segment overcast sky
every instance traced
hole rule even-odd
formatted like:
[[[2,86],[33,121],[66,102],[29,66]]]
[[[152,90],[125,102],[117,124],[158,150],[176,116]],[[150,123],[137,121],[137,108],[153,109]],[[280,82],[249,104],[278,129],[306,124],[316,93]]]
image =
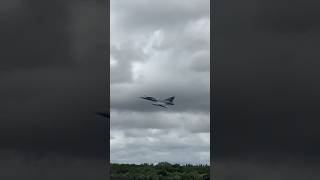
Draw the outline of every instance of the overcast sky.
[[[173,0],[152,1],[148,0],[111,0],[111,35],[110,79],[111,121],[111,162],[126,163],[153,163],[164,161],[175,163],[210,163],[210,118],[209,114],[210,108],[210,95],[209,90],[210,82],[210,13],[209,0],[191,0],[187,1]],[[167,109],[151,105],[151,103],[137,97],[147,95],[161,98],[176,97],[175,104]]]

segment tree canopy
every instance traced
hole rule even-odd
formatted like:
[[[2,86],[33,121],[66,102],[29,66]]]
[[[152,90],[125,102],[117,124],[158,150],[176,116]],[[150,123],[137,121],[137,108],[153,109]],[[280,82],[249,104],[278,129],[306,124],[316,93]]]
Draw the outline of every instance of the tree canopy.
[[[183,165],[177,164],[171,164],[167,162],[161,162],[157,164],[142,164],[138,165],[134,164],[117,164],[111,163],[111,180],[209,180],[210,166],[206,165],[195,165],[187,164]]]

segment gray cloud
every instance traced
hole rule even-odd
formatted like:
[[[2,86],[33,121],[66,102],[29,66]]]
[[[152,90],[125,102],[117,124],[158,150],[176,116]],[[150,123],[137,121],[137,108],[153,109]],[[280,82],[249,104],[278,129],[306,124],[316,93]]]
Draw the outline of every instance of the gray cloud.
[[[165,112],[151,112],[129,111],[116,111],[111,109],[112,116],[111,123],[112,129],[118,129],[127,128],[128,130],[136,128],[141,129],[139,128],[146,129],[166,129],[173,130],[181,128],[190,132],[210,132],[209,126],[210,124],[208,120],[210,114],[201,112],[196,113],[194,112],[174,112],[174,111],[163,113]]]
[[[126,132],[119,130],[110,130],[116,136],[111,141],[111,161],[115,162],[138,163],[154,163],[162,161],[166,161],[174,163],[209,163],[209,132],[205,133],[199,133],[191,134],[187,131],[182,129],[171,130],[149,129],[140,129],[136,130],[126,130]],[[127,151],[122,151],[122,149],[127,149]],[[131,136],[133,134],[136,136]]]
[[[118,27],[124,29],[134,32],[140,31],[146,29],[159,29],[157,28],[173,29],[177,26],[184,25],[186,22],[204,17],[208,17],[209,12],[210,8],[209,5],[210,1],[203,0],[199,1],[194,0],[186,2],[182,4],[181,2],[176,0],[172,1],[167,0],[161,1],[154,1],[140,0],[133,2],[123,0],[111,2],[112,12],[110,16],[120,23]]]
[[[117,83],[132,82],[133,78],[132,77],[132,62],[145,60],[144,59],[146,58],[141,49],[135,48],[132,44],[128,43],[120,48],[113,46],[112,46],[110,51],[112,52],[111,58],[110,62],[112,66],[110,73],[111,77],[111,83]]]

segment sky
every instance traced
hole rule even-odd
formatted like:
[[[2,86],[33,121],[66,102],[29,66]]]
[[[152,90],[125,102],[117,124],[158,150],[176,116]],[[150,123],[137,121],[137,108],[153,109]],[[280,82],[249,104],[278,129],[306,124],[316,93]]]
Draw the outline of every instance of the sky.
[[[209,164],[210,160],[210,58],[210,0],[191,0],[187,1],[171,0],[154,1],[142,0],[133,1],[127,0],[112,0],[110,6],[110,105],[111,109],[110,130],[111,162],[118,163],[155,163],[164,161],[175,163]],[[147,95],[162,99],[175,96],[175,105],[166,109],[151,105],[151,103],[137,97]]]
[[[320,96],[319,69],[320,25],[319,20],[320,14],[318,10],[320,6],[319,1],[312,0],[302,1],[272,0],[246,0],[242,1],[232,0],[215,0],[214,5],[215,22],[214,29],[214,52],[212,101],[211,105],[214,122],[213,155],[215,178],[220,180],[237,179],[253,180],[258,179],[319,179],[320,156],[319,105]]]
[[[1,24],[0,37],[1,41],[0,89],[0,173],[1,179],[93,179],[106,179],[106,172],[105,163],[107,156],[107,131],[106,120],[95,115],[96,111],[107,111],[109,102],[108,82],[109,72],[107,53],[107,6],[105,1],[95,0],[46,1],[40,0],[5,0],[0,2]]]

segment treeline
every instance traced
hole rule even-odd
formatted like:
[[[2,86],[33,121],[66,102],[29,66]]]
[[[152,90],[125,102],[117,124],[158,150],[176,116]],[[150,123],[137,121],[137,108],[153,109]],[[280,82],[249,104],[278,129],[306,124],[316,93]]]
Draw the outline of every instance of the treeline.
[[[189,164],[183,165],[175,164],[171,164],[167,162],[162,162],[155,165],[153,164],[143,164],[139,165],[133,164],[111,164],[111,180],[209,180],[210,166],[206,165],[193,165]]]

